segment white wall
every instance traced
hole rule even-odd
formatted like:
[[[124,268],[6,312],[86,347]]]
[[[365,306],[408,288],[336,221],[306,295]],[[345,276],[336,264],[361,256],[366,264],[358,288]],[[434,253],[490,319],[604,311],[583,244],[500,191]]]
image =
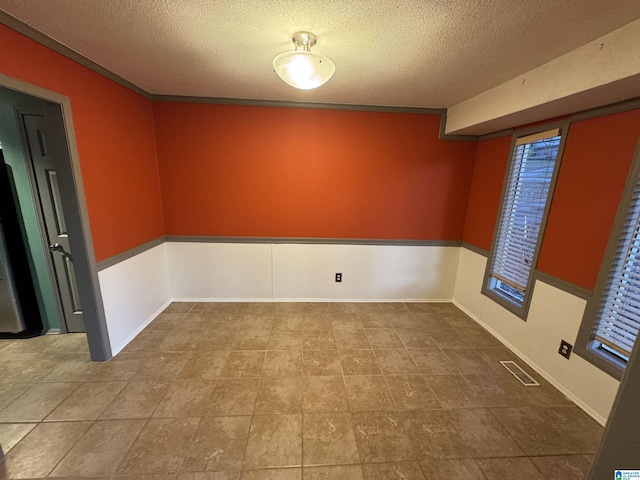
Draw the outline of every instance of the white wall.
[[[459,247],[302,244],[276,244],[169,242],[167,246],[172,295],[174,299],[219,300],[323,300],[452,300]],[[343,273],[343,283],[335,283],[335,273]]]
[[[568,361],[557,353],[561,338],[575,344],[586,301],[541,281],[536,281],[527,322],[523,321],[480,293],[486,262],[485,257],[467,249],[457,247],[352,245],[167,242],[98,272],[104,304],[111,347],[114,355],[136,336],[171,300],[228,301],[344,300],[363,301],[453,301],[599,422],[604,424],[612,405],[619,382],[574,354]],[[338,272],[343,274],[343,283],[335,283],[334,276]]]
[[[103,300],[110,343],[113,355],[120,351],[159,313],[171,302],[171,296],[166,244],[162,244],[98,272],[98,276]]]
[[[464,310],[545,378],[553,384],[600,423],[604,424],[612,406],[619,382],[574,353],[568,361],[557,353],[562,338],[574,345],[586,304],[585,300],[540,281],[535,282],[529,313],[526,322],[517,317],[495,302],[480,293],[487,259],[483,256],[462,247],[460,254],[453,302]]]

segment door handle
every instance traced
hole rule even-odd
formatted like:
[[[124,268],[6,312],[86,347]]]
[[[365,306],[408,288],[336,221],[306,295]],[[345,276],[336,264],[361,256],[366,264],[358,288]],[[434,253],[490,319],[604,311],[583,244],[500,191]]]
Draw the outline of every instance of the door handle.
[[[56,243],[52,245],[49,245],[49,250],[52,252],[64,252],[64,249],[62,245],[58,243]]]

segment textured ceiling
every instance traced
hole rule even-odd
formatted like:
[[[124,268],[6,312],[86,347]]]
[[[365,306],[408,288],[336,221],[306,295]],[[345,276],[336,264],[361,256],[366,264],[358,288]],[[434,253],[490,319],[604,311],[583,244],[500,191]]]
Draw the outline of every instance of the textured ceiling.
[[[640,17],[640,0],[400,0],[299,1],[281,0],[0,0],[0,9],[85,56],[152,94],[158,94],[376,105],[428,107],[450,107],[574,49]],[[313,91],[297,91],[278,79],[270,66],[274,56],[292,48],[291,35],[298,30],[310,30],[320,38],[313,51],[330,57],[336,65],[336,75],[325,85]]]

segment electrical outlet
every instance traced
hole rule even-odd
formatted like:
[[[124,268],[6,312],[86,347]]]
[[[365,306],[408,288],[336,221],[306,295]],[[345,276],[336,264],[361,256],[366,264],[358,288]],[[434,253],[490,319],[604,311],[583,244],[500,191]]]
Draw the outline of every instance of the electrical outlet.
[[[560,349],[559,347],[558,353],[569,360],[573,346],[567,342],[563,340],[561,340]]]
[[[342,273],[336,273],[335,276],[335,282],[337,283],[341,283],[342,281]]]

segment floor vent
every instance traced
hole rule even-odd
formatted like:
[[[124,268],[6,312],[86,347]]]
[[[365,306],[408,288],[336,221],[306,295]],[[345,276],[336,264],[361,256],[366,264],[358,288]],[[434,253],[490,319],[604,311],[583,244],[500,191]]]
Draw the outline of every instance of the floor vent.
[[[501,364],[515,377],[525,386],[540,386],[540,384],[535,380],[516,363],[513,361],[500,361]]]

